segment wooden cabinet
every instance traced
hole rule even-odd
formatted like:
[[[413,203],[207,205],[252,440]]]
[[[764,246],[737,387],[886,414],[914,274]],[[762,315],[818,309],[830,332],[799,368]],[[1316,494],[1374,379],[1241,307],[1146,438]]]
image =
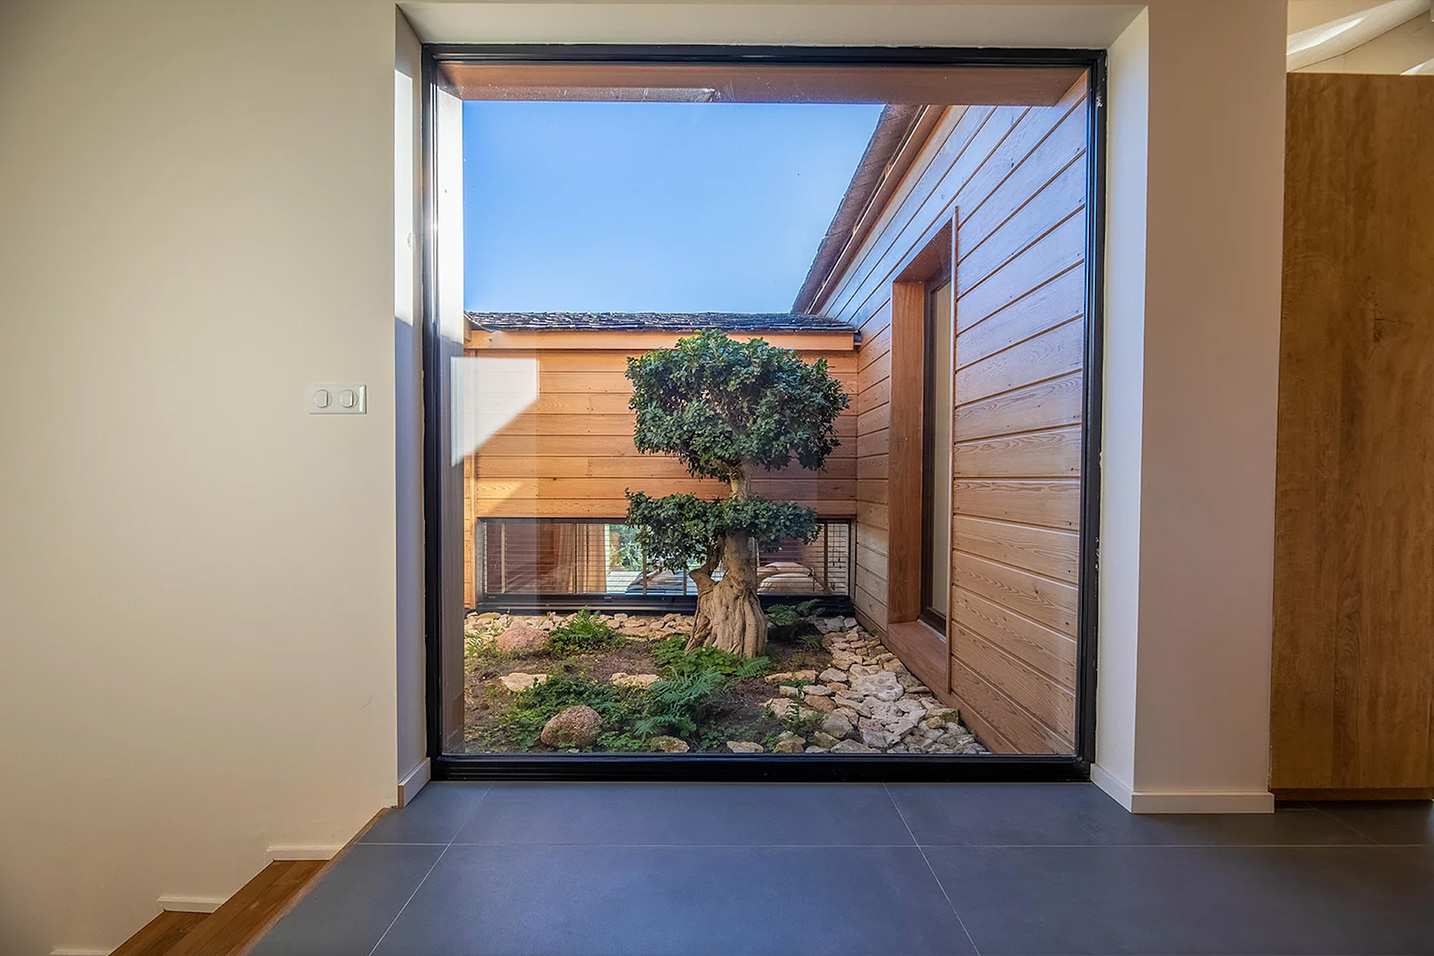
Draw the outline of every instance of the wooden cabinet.
[[[1434,77],[1297,74],[1289,76],[1283,304],[1278,431],[1271,785],[1276,792],[1309,797],[1429,797],[1434,794],[1434,415]]]

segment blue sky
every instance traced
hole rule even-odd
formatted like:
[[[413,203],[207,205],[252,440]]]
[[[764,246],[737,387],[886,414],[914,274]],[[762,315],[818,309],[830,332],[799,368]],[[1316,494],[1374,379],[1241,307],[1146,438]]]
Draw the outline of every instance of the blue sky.
[[[471,311],[783,311],[788,310],[876,123],[882,107],[868,105],[514,102],[468,101],[464,105],[465,307]]]

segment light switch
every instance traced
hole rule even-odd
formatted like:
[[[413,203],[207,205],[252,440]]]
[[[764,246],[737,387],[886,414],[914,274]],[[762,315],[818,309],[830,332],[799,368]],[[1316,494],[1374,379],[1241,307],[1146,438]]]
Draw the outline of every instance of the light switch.
[[[366,386],[359,384],[323,384],[308,387],[307,409],[310,414],[345,414],[349,415],[366,413]]]

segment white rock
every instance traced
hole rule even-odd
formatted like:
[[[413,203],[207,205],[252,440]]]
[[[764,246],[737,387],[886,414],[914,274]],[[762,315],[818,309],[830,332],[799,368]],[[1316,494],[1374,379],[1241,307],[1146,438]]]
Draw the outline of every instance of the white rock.
[[[549,676],[545,673],[533,674],[522,672],[515,672],[498,677],[499,682],[508,690],[515,692],[529,688],[545,682]]]
[[[628,674],[624,672],[617,672],[612,675],[611,681],[614,685],[621,686],[646,688],[659,681],[660,677],[656,674]]]
[[[848,682],[849,676],[847,672],[836,668],[827,668],[818,676],[821,681],[830,683],[835,682],[844,684]]]
[[[817,677],[816,671],[811,669],[791,672],[774,673],[765,676],[764,680],[769,683],[792,682],[811,683],[816,681]]]
[[[727,749],[735,753],[760,753],[765,752],[765,748],[759,743],[747,741],[729,741],[726,742]]]
[[[824,720],[821,726],[823,732],[837,738],[847,737],[852,733],[853,723],[840,713],[833,713]]]
[[[865,697],[873,697],[883,701],[895,701],[904,695],[905,691],[900,685],[895,674],[888,672],[852,678],[852,689]]]
[[[911,732],[917,725],[915,720],[909,717],[905,717],[895,722],[886,725],[887,732],[895,737],[900,738]]]
[[[862,743],[852,740],[841,740],[831,748],[831,752],[836,753],[875,753],[874,749]]]
[[[804,687],[803,691],[805,695],[830,696],[833,694],[833,690],[829,687],[819,684],[811,684]]]

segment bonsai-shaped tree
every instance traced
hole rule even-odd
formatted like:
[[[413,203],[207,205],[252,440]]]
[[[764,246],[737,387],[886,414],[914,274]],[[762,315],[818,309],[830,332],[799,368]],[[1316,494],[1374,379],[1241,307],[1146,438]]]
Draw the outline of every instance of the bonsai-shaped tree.
[[[689,493],[656,498],[628,491],[628,518],[650,562],[677,573],[690,573],[697,586],[697,607],[688,649],[708,645],[751,658],[765,652],[767,621],[758,599],[756,569],[758,547],[774,547],[782,537],[811,541],[816,537],[816,512],[791,501],[773,501],[750,492],[754,472],[782,469],[794,459],[804,468],[818,470],[835,447],[834,424],[849,399],[829,373],[825,358],[808,364],[796,352],[773,346],[759,338],[739,343],[718,331],[708,330],[678,341],[675,347],[628,359],[627,376],[635,385],[630,405],[636,414],[634,441],[639,452],[673,454],[683,461],[691,475],[728,482],[728,497],[708,500]]]

